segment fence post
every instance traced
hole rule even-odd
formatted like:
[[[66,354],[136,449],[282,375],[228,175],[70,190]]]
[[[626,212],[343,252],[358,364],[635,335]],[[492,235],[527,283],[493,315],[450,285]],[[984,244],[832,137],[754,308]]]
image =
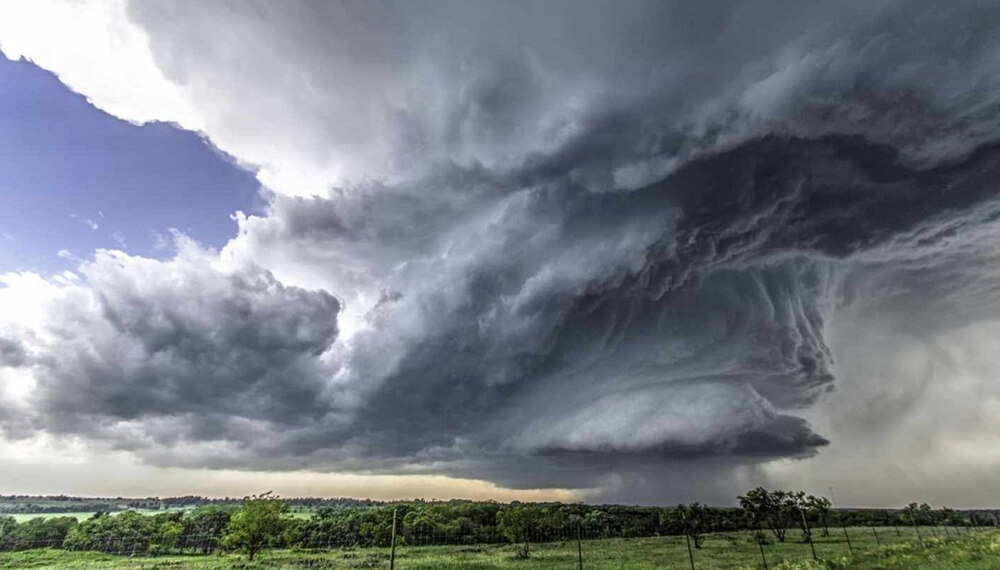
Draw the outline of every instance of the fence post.
[[[681,509],[681,514],[682,522],[684,526],[684,530],[687,548],[689,554],[689,558],[690,566],[691,570],[695,570],[695,566],[694,562],[693,553],[691,546],[690,539],[690,534],[689,529],[687,523],[686,516]]]
[[[909,515],[910,513],[911,523],[913,527],[916,532],[918,540],[923,548],[926,548],[925,544],[923,543],[921,534],[915,520],[914,511],[910,509]]]
[[[876,541],[877,546],[880,546],[881,544],[876,530],[874,524],[870,522],[870,526],[871,528]]]
[[[843,532],[849,548],[849,552],[853,555],[853,546],[850,539],[847,529],[842,517],[838,513],[838,518],[841,524]]]
[[[390,555],[390,570],[394,570],[395,543],[396,533],[397,509],[394,508],[393,513],[391,534]]]
[[[578,555],[578,570],[583,570],[582,544],[581,529],[581,524],[578,520],[577,525],[577,533]]]
[[[755,533],[755,539],[758,544],[764,568],[764,570],[768,570],[768,566],[763,546],[763,538],[760,532],[759,522],[757,526],[757,530]]]
[[[818,561],[818,559],[815,548],[812,538],[811,533],[812,532],[805,517],[804,512],[801,508],[799,508],[800,516],[802,520],[803,527],[805,530],[807,541],[811,549],[812,556],[814,560]]]

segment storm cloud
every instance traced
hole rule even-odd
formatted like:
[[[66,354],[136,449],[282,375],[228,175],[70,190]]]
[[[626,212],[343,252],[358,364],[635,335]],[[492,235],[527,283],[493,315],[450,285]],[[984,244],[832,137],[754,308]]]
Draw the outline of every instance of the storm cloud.
[[[176,255],[165,262],[102,251],[69,277],[6,276],[0,302],[12,308],[31,296],[37,309],[0,315],[0,365],[21,371],[0,419],[8,438],[43,432],[83,436],[163,464],[280,469],[295,467],[460,474],[518,487],[606,488],[616,498],[623,480],[640,488],[665,473],[708,473],[715,482],[638,492],[642,498],[719,496],[737,472],[771,460],[814,458],[861,428],[823,419],[836,433],[819,431],[809,419],[834,397],[851,402],[839,379],[844,368],[853,380],[876,368],[887,374],[869,383],[847,382],[859,401],[884,396],[887,417],[866,425],[901,425],[916,408],[898,399],[922,398],[905,366],[906,352],[846,342],[850,335],[892,330],[901,348],[1000,320],[997,255],[1000,91],[1000,9],[988,2],[846,2],[821,6],[784,2],[634,2],[124,3],[104,12],[107,26],[137,33],[132,62],[171,88],[162,110],[128,102],[127,77],[108,70],[98,85],[79,72],[80,60],[0,25],[0,49],[48,67],[95,104],[132,121],[165,120],[195,130],[257,175],[265,186],[266,213],[235,215],[236,235],[221,251],[207,251],[178,234]]]
[[[33,384],[20,404],[24,409],[7,417],[8,428],[15,433],[34,430],[117,438],[127,447],[146,437],[149,443],[171,444],[178,438],[224,440],[251,436],[252,426],[279,423],[282,430],[330,412],[321,399],[328,373],[318,358],[334,342],[339,304],[330,294],[283,286],[265,271],[254,267],[226,270],[214,265],[210,254],[179,235],[177,257],[166,263],[104,250],[79,268],[87,286],[70,283],[43,284],[6,279],[3,303],[8,313],[17,311],[18,293],[29,287],[39,296],[40,322],[17,330],[25,340],[16,350],[5,350],[4,365],[29,369]],[[136,430],[126,427],[137,422],[143,425]]]

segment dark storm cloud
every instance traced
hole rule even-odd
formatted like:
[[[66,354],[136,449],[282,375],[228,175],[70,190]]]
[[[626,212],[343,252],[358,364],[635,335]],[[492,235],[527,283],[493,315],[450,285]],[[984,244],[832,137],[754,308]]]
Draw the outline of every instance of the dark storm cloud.
[[[27,356],[22,343],[16,339],[10,338],[0,337],[0,366],[17,367],[23,365],[27,360]]]
[[[442,263],[437,269],[454,279],[444,293],[436,286],[414,301],[403,295],[387,304],[428,307],[426,334],[407,348],[400,364],[366,400],[354,446],[374,458],[473,461],[481,448],[548,457],[537,466],[587,463],[590,476],[626,465],[623,454],[646,459],[724,454],[770,457],[807,454],[827,442],[800,420],[780,411],[808,407],[835,382],[832,357],[824,339],[825,318],[843,301],[841,284],[860,260],[890,248],[930,255],[941,243],[933,237],[978,209],[995,209],[993,180],[1000,169],[1000,153],[985,147],[960,165],[921,170],[901,166],[894,151],[853,138],[832,137],[814,141],[770,137],[689,165],[665,181],[634,192],[597,194],[558,184],[528,190],[470,242],[476,254],[460,255],[461,271]],[[372,351],[395,325],[388,311],[375,329],[358,339],[360,364],[370,341]],[[950,278],[942,266],[924,263],[921,268],[928,283]],[[550,476],[516,470],[528,481]],[[915,235],[925,236],[913,243],[898,243]],[[632,261],[619,254],[641,251]],[[567,275],[558,275],[559,267],[575,268]],[[453,305],[444,296],[462,299]]]
[[[8,426],[16,431],[37,423],[49,431],[99,435],[117,422],[153,420],[145,435],[168,445],[178,439],[219,440],[240,439],[252,435],[246,426],[258,421],[289,428],[331,412],[322,395],[328,371],[317,359],[336,339],[339,304],[330,294],[283,286],[266,271],[252,267],[226,272],[216,268],[193,245],[184,245],[175,260],[165,263],[108,252],[99,253],[95,261],[80,268],[90,287],[52,303],[60,316],[45,332],[45,339],[35,339],[40,355],[29,363],[38,384],[31,395],[32,413]],[[155,426],[157,419],[183,418],[169,429]]]
[[[663,473],[685,473],[726,488],[725,475],[770,459],[811,457],[831,441],[802,418],[837,387],[839,366],[827,334],[839,316],[865,306],[874,321],[931,334],[999,316],[995,232],[1000,154],[993,139],[1000,111],[999,9],[989,2],[849,2],[817,4],[777,1],[684,3],[243,3],[209,2],[134,3],[129,13],[147,32],[158,64],[204,114],[206,137],[238,159],[258,167],[274,193],[264,216],[236,216],[240,231],[215,261],[244,268],[221,273],[200,262],[181,266],[102,256],[85,271],[94,304],[55,320],[39,356],[31,420],[38,430],[85,433],[169,464],[279,468],[295,466],[464,474],[516,486],[633,486],[648,498]]]
[[[636,186],[660,177],[672,158],[772,130],[831,131],[831,121],[801,122],[832,107],[822,99],[825,83],[867,84],[866,100],[891,97],[893,89],[920,93],[933,102],[934,90],[918,77],[897,76],[882,69],[920,56],[928,67],[939,63],[937,51],[915,43],[919,33],[883,14],[894,2],[854,2],[818,6],[778,0],[749,4],[734,2],[631,2],[613,7],[603,2],[549,2],[543,3],[437,2],[421,6],[406,2],[293,4],[209,2],[132,3],[129,14],[147,30],[157,63],[198,105],[213,111],[203,118],[213,140],[236,157],[264,168],[264,179],[285,193],[322,192],[338,171],[350,182],[409,175],[449,161],[504,169],[533,156],[557,156],[579,132],[598,135],[587,123],[602,118],[633,124],[637,131],[614,148],[599,138],[578,142],[593,149],[587,161],[570,167],[598,188],[618,171],[618,185]],[[837,112],[838,126],[885,137],[902,123],[876,123],[862,106],[853,113]],[[853,52],[886,35],[905,37],[909,43],[898,49],[857,59]],[[950,21],[966,23],[987,9],[970,4],[958,7]],[[245,117],[267,123],[266,137],[242,127]],[[923,124],[924,114],[915,108],[897,118],[911,124]],[[215,33],[219,21],[226,22],[225,34]],[[937,117],[936,124],[948,124],[949,117]]]

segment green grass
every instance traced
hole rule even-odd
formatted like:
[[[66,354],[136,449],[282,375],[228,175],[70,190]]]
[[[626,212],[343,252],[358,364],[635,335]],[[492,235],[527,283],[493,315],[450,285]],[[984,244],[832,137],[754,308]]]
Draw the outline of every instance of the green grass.
[[[0,512],[0,516],[6,516],[13,517],[18,523],[37,518],[48,518],[69,516],[81,521],[91,517],[96,511],[91,509],[87,510],[56,512],[20,513],[14,513]],[[165,512],[184,511],[192,510],[197,507],[190,505],[160,509],[130,509],[123,505],[118,505],[122,510],[112,511],[112,515],[118,514],[127,510],[135,511],[145,515],[152,515]],[[290,512],[291,516],[295,518],[308,519],[316,512],[312,509],[300,508]],[[46,502],[40,501],[35,501],[36,504],[43,504]],[[66,506],[64,501],[61,506]]]
[[[84,520],[95,514],[91,511],[86,512],[71,512],[49,513],[15,513],[0,515],[14,518],[19,523],[38,518],[72,517],[78,520]]]
[[[87,511],[55,512],[33,513],[20,513],[0,514],[0,516],[6,516],[13,517],[18,523],[38,518],[73,517],[80,521],[86,520],[94,515],[95,511],[89,510]],[[180,508],[162,509],[126,509],[132,510],[144,515],[152,515],[166,512],[190,510],[191,507],[178,507]],[[115,511],[110,514],[113,516],[126,511]]]
[[[957,533],[953,528],[945,539],[943,529],[937,529],[938,539],[932,538],[929,529],[921,529],[926,547],[920,546],[912,529],[900,529],[901,537],[891,528],[878,528],[882,546],[877,546],[871,528],[849,528],[854,554],[850,553],[842,529],[831,529],[831,537],[816,536],[816,551],[822,562],[813,562],[808,544],[801,542],[797,533],[789,531],[789,542],[765,545],[765,551],[771,570],[828,568],[839,569],[984,569],[1000,567],[1000,532]],[[351,569],[388,568],[389,551],[386,547],[321,551],[268,550],[252,563],[237,555],[138,557],[134,558],[93,553],[43,549],[12,553],[0,553],[0,568],[62,569],[71,568],[220,570],[224,569],[327,568]],[[530,559],[520,560],[514,556],[514,547],[508,545],[396,547],[396,569],[403,570],[570,570],[577,567],[577,546],[574,541],[533,545]],[[584,568],[589,570],[689,568],[688,556],[683,536],[656,538],[583,541]],[[739,569],[762,568],[758,547],[745,532],[727,535],[710,535],[701,549],[694,552],[697,569]]]

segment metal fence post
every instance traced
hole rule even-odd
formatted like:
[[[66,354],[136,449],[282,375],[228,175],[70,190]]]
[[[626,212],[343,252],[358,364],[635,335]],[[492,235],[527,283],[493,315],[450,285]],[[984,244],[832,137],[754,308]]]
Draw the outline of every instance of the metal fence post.
[[[814,560],[818,560],[814,544],[812,538],[812,532],[809,526],[807,521],[803,510],[800,508],[798,508],[801,517],[804,530],[806,535],[807,541],[811,549],[812,556]]]
[[[689,558],[691,570],[695,570],[694,560],[693,553],[690,542],[690,538],[688,534],[685,534],[685,537],[687,545],[687,549],[689,554]]]
[[[760,533],[760,529],[758,524],[757,532],[755,534],[755,539],[758,544],[764,568],[764,570],[768,570],[768,566],[763,546],[763,537]]]
[[[396,531],[397,513],[397,509],[393,509],[393,513],[391,534],[390,555],[390,570],[394,570],[395,545]]]
[[[926,548],[925,544],[924,544],[918,527],[915,520],[914,511],[911,510],[910,513],[911,523],[913,527],[916,532],[918,540],[922,547]]]
[[[581,523],[577,522],[577,533],[578,555],[578,570],[583,570],[582,544],[581,531]]]
[[[694,562],[693,553],[691,546],[690,539],[690,530],[688,526],[686,516],[682,509],[681,514],[682,522],[684,526],[684,530],[688,553],[689,553],[689,558],[690,566],[691,570],[695,570],[695,566]]]
[[[849,548],[849,552],[853,555],[853,548],[846,525],[843,520],[843,518],[838,516],[840,520],[843,532]]]

